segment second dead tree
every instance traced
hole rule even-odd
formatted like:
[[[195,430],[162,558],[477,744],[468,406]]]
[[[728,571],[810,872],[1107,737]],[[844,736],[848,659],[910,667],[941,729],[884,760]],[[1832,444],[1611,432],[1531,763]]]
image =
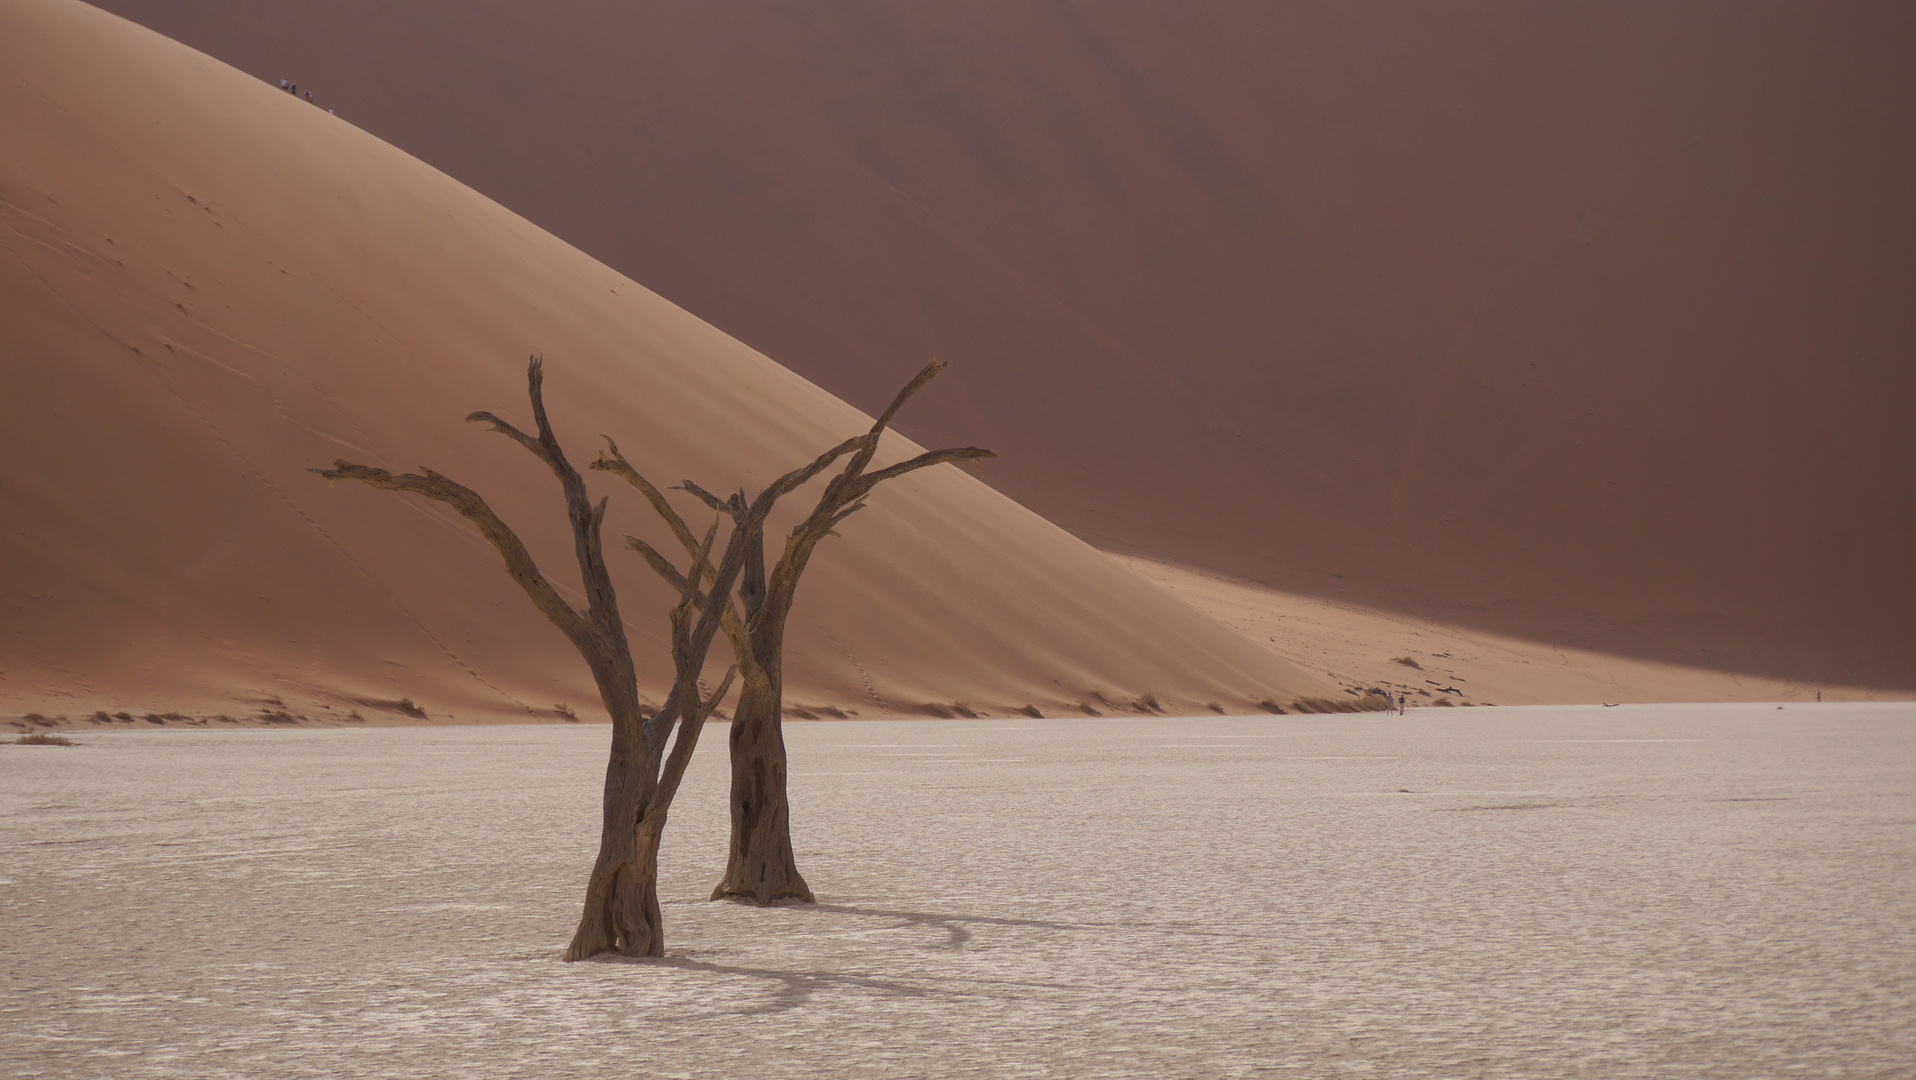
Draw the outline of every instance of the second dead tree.
[[[689,480],[680,486],[735,520],[734,540],[742,538],[747,547],[738,594],[744,611],[726,603],[721,624],[734,649],[741,687],[730,730],[731,780],[731,836],[727,870],[711,899],[732,898],[764,906],[784,899],[811,903],[815,898],[796,865],[790,831],[786,749],[782,738],[783,643],[798,584],[818,543],[864,505],[866,496],[881,483],[933,465],[979,460],[995,456],[992,451],[971,447],[929,451],[897,464],[866,473],[882,436],[901,406],[948,365],[934,360],[919,372],[898,394],[865,435],[858,437],[842,471],[828,482],[813,511],[789,533],[778,562],[767,571],[763,539],[763,518],[751,519],[757,500],[748,501],[742,492],[722,501]],[[656,490],[625,463],[615,446],[593,466],[619,474],[645,494],[689,553],[699,542]],[[688,595],[695,594],[670,562],[643,541],[628,536],[628,544],[643,555],[655,570]]]

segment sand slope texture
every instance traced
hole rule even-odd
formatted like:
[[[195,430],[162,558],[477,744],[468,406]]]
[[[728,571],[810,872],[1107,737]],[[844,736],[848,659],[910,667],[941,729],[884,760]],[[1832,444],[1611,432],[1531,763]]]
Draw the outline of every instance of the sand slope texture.
[[[525,357],[544,354],[553,419],[574,458],[589,461],[603,432],[660,482],[692,477],[714,488],[760,484],[870,424],[855,409],[491,201],[318,107],[138,26],[71,0],[14,0],[0,8],[0,416],[8,448],[0,460],[0,696],[9,712],[168,711],[396,719],[405,700],[435,719],[555,718],[562,702],[589,719],[597,706],[582,664],[504,575],[495,554],[449,511],[355,485],[331,486],[305,469],[344,457],[400,469],[428,465],[482,490],[558,581],[574,579],[555,481],[523,450],[460,419],[474,408],[525,418]],[[792,623],[789,701],[869,715],[930,709],[1107,711],[1151,694],[1170,710],[1340,692],[1159,591],[970,476],[946,466],[885,487],[816,559]],[[663,591],[634,555],[614,557],[648,693],[665,689]],[[595,475],[590,482],[614,498],[607,532],[668,539],[635,495]],[[901,355],[887,378],[899,383],[926,359]],[[881,461],[916,451],[893,437]]]
[[[1346,604],[1669,663],[1818,683],[1916,687],[1916,303],[1916,8],[1897,0],[1781,5],[1695,0],[1649,5],[915,0],[911,3],[661,2],[103,0],[107,5],[268,80],[291,76],[343,116],[474,186],[863,409],[883,404],[899,357],[934,353],[960,364],[946,390],[907,420],[914,439],[988,443],[1008,452],[992,484],[1095,545]]]

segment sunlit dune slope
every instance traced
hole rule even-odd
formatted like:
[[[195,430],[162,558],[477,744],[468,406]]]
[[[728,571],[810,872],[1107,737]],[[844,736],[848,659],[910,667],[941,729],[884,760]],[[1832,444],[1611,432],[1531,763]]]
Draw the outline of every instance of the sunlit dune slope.
[[[1064,0],[630,2],[102,0],[266,79],[295,78],[323,104],[474,186],[864,409],[883,403],[900,357],[935,353],[962,365],[905,423],[918,440],[987,442],[1009,452],[991,483],[1094,544],[1341,602],[1654,660],[1801,681],[1916,687],[1916,149],[1916,8],[1905,2],[1758,5],[1722,0],[1637,4]]]
[[[657,481],[693,478],[713,488],[758,485],[869,425],[855,409],[457,182],[322,110],[150,31],[70,0],[12,0],[0,8],[0,414],[0,705],[9,711],[176,710],[245,714],[283,702],[292,713],[393,718],[405,698],[436,719],[552,717],[561,702],[590,717],[597,707],[581,663],[508,580],[492,550],[443,508],[350,484],[330,485],[306,469],[343,457],[405,470],[424,464],[478,488],[523,535],[554,579],[575,580],[555,482],[524,450],[460,418],[477,408],[525,419],[525,357],[543,354],[554,425],[581,464],[608,434]],[[1340,692],[1162,593],[970,476],[945,466],[884,487],[815,560],[792,623],[788,701],[873,715],[943,706],[1056,709],[1156,696],[1166,709]],[[635,555],[614,554],[648,694],[664,689],[664,593]],[[607,532],[668,540],[636,496],[594,473],[589,482],[614,500]],[[926,357],[910,355],[886,376],[901,383]],[[894,436],[880,460],[916,451]]]

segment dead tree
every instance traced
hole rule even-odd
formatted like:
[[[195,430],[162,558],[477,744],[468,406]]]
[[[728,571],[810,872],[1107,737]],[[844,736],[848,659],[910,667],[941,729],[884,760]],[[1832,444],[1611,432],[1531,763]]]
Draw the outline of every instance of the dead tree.
[[[609,951],[641,956],[663,954],[663,931],[656,891],[658,845],[669,809],[704,723],[734,680],[731,671],[711,698],[700,698],[698,678],[748,554],[749,538],[778,500],[859,446],[853,439],[778,480],[733,518],[732,533],[716,566],[710,560],[720,521],[690,547],[689,581],[710,580],[706,589],[684,588],[670,614],[675,681],[664,705],[649,718],[642,713],[634,664],[601,547],[601,531],[608,500],[591,503],[581,474],[565,458],[542,403],[542,363],[535,355],[528,368],[529,393],[537,434],[530,436],[490,412],[474,412],[466,420],[487,423],[527,449],[555,472],[563,492],[587,604],[583,612],[566,601],[540,570],[520,539],[473,490],[428,469],[402,475],[341,460],[330,470],[314,470],[330,480],[348,479],[445,503],[471,521],[502,556],[508,573],[539,609],[575,646],[591,671],[613,726],[604,792],[601,847],[589,878],[582,920],[564,956],[568,962]]]
[[[854,450],[841,472],[828,482],[811,514],[790,532],[778,563],[766,573],[762,521],[750,521],[751,505],[742,492],[722,500],[688,480],[680,486],[735,520],[735,537],[743,535],[749,548],[739,592],[743,612],[727,603],[721,621],[736,656],[741,688],[730,731],[732,778],[730,804],[732,829],[727,871],[711,899],[734,898],[764,906],[780,900],[814,901],[813,895],[796,864],[790,836],[787,760],[782,734],[782,649],[798,583],[818,543],[864,505],[864,499],[879,483],[934,465],[994,457],[991,451],[970,447],[929,451],[901,463],[866,473],[883,433],[904,403],[947,366],[934,360],[900,391],[867,433],[853,440]],[[679,544],[693,551],[698,541],[656,490],[636,474],[613,447],[593,466],[619,474],[640,489],[669,523]],[[675,587],[689,587],[669,562],[643,541],[628,537],[628,543]]]

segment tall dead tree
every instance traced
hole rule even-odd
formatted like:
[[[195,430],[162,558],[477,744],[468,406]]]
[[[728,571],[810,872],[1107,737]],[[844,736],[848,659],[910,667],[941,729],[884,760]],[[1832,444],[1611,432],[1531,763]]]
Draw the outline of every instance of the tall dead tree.
[[[735,520],[735,536],[743,535],[749,548],[739,592],[743,612],[728,603],[721,622],[735,653],[741,688],[731,727],[731,838],[727,872],[711,899],[734,898],[766,906],[779,900],[813,901],[813,895],[797,867],[790,837],[787,757],[782,735],[782,649],[798,583],[817,545],[858,509],[877,484],[934,465],[995,457],[991,451],[970,447],[930,451],[883,469],[866,472],[893,417],[912,396],[948,365],[934,360],[907,383],[856,446],[840,473],[828,482],[812,512],[789,533],[777,564],[766,572],[762,522],[750,521],[751,506],[742,492],[722,501],[689,480],[680,486]],[[593,466],[615,472],[639,488],[672,526],[676,540],[690,551],[698,542],[657,490],[637,476],[613,448]],[[675,587],[689,587],[668,561],[643,541],[629,537],[627,542]]]
[[[733,528],[717,565],[710,560],[720,521],[687,549],[693,559],[685,577],[691,584],[710,579],[707,588],[683,587],[670,616],[675,682],[662,708],[649,718],[642,713],[634,664],[602,551],[601,532],[608,500],[591,503],[582,477],[566,458],[550,426],[543,400],[541,360],[535,356],[528,367],[528,388],[537,434],[530,436],[489,411],[467,416],[513,439],[549,467],[561,482],[587,605],[582,611],[568,603],[540,570],[523,543],[476,492],[429,469],[402,474],[339,460],[332,469],[314,470],[330,480],[348,479],[445,503],[471,521],[503,557],[507,571],[539,609],[574,645],[592,673],[613,727],[604,791],[601,847],[590,875],[581,922],[564,956],[568,962],[608,951],[654,956],[663,954],[663,929],[656,891],[658,846],[670,807],[707,717],[732,684],[734,672],[728,673],[714,696],[701,698],[698,679],[752,545],[749,541],[777,500],[860,446],[852,439],[778,480],[732,518]]]

